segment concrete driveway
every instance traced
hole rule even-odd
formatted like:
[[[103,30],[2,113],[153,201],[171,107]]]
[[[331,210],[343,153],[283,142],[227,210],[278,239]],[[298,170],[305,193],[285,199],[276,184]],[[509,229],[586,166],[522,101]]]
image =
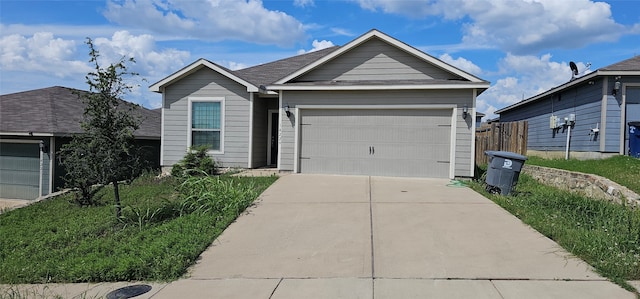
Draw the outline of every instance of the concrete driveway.
[[[191,270],[190,277],[170,283],[154,294],[153,298],[466,298],[636,298],[633,294],[599,276],[584,262],[571,256],[557,245],[487,199],[467,188],[448,186],[449,180],[427,179],[410,179],[351,176],[289,175],[281,178],[263,194],[259,203],[228,228],[201,257],[199,263]]]
[[[277,299],[300,298],[497,298],[537,298],[637,298],[632,294],[599,276],[584,262],[571,256],[557,245],[487,199],[467,188],[448,186],[449,180],[345,176],[289,175],[281,178],[264,193],[256,206],[230,226],[202,255],[187,277],[170,283],[151,283],[152,291],[134,298],[266,298]],[[111,291],[136,282],[85,284],[0,285],[0,297],[16,288],[24,298],[46,298],[58,296],[65,298],[100,298]]]

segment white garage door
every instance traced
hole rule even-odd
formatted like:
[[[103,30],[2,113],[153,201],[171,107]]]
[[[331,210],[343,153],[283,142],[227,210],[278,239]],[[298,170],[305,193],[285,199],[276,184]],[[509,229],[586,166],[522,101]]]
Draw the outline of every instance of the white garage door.
[[[38,143],[12,143],[0,142],[0,198],[13,199],[34,199],[39,196],[40,178],[40,151]]]
[[[305,173],[345,174],[360,175],[448,178],[450,170],[451,124],[452,110],[438,110],[418,109],[406,110],[384,109],[306,109],[301,111],[300,134],[300,153],[299,158],[300,172]]]

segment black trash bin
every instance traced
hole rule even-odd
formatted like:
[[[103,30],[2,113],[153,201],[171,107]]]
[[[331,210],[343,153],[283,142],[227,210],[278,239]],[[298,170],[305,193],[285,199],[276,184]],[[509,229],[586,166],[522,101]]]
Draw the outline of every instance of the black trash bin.
[[[487,191],[498,193],[498,191],[503,195],[508,195],[517,183],[521,169],[527,157],[516,153],[504,151],[486,151],[485,154],[489,156],[489,163],[486,177]]]
[[[629,156],[640,158],[640,121],[633,121],[635,122],[630,122],[628,123],[629,127]]]

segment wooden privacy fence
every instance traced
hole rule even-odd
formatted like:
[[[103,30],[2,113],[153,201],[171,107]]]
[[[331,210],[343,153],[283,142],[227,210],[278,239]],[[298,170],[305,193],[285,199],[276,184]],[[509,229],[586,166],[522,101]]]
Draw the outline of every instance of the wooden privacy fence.
[[[497,151],[507,151],[517,153],[522,155],[526,155],[527,147],[527,137],[528,125],[527,121],[520,121],[516,122],[494,123],[485,125],[476,130],[475,143],[475,163],[479,165],[489,163],[484,151],[492,150]]]

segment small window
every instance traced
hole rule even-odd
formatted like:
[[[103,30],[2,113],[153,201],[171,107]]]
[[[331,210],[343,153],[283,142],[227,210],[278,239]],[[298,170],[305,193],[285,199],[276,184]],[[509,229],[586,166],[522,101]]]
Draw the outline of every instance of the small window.
[[[190,147],[207,146],[212,152],[222,152],[223,144],[223,98],[203,98],[195,99],[189,98],[190,108],[190,126],[189,131]]]

